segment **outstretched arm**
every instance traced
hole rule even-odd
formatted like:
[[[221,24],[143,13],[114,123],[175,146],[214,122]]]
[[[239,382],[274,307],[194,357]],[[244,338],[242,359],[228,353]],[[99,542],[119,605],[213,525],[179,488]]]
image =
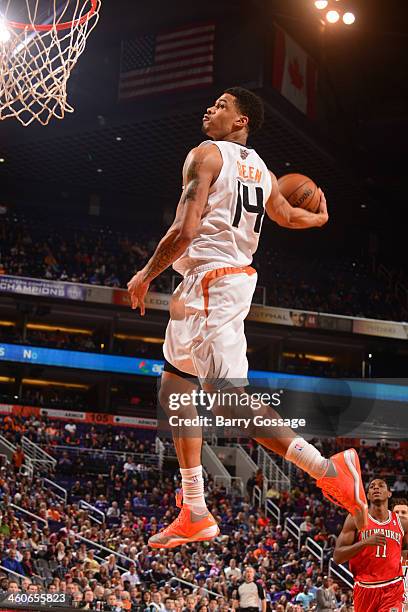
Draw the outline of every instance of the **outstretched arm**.
[[[272,188],[271,195],[266,204],[266,212],[269,218],[277,223],[281,226],[291,229],[304,229],[323,226],[328,220],[328,215],[326,201],[323,192],[319,189],[321,198],[319,210],[316,214],[301,208],[296,208],[292,207],[279,190],[279,186],[276,178],[274,174],[270,172],[272,183]]]
[[[175,218],[171,226],[159,243],[153,255],[144,268],[135,274],[128,284],[128,289],[131,299],[132,310],[139,307],[143,316],[145,311],[144,299],[152,280],[172,264],[175,260],[179,258],[194,238],[199,225],[204,207],[206,205],[211,184],[218,175],[221,161],[220,156],[215,146],[194,148],[187,156],[183,169],[183,192],[177,207]]]
[[[381,534],[375,534],[364,540],[360,541],[356,541],[357,537],[357,531],[354,519],[351,515],[348,515],[341,532],[337,539],[336,545],[333,557],[336,563],[341,564],[351,559],[367,546],[385,546],[386,542],[386,537]]]

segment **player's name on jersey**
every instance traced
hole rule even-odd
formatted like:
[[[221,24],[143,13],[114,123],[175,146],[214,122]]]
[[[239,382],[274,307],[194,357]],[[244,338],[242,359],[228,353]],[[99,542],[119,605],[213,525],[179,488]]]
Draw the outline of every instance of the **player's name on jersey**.
[[[251,180],[255,182],[260,183],[262,179],[263,172],[257,168],[253,166],[249,166],[238,161],[237,162],[237,166],[239,177],[245,180]]]
[[[369,529],[361,532],[361,537],[363,541],[371,537],[372,535],[379,534],[396,541],[400,544],[402,539],[401,533],[396,532],[392,530],[381,528]]]

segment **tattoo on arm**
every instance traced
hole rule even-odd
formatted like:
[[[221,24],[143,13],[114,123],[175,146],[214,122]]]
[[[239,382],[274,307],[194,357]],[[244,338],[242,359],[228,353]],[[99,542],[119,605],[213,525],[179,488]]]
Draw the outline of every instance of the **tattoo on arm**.
[[[186,182],[186,189],[184,194],[183,205],[189,201],[194,200],[197,195],[197,193],[199,182],[199,177],[198,172],[200,164],[194,160],[189,164],[187,171]]]
[[[173,263],[184,251],[186,247],[185,242],[176,239],[178,228],[175,227],[166,234],[159,244],[150,260],[145,267],[145,276],[146,280],[151,280],[156,277]],[[196,199],[200,183],[200,178],[199,173],[202,162],[193,159],[188,165],[186,169],[185,186],[185,190],[182,197],[181,203],[183,207]]]
[[[181,255],[185,248],[175,241],[175,232],[168,233],[157,247],[152,257],[147,264],[145,268],[145,278],[151,280],[156,277],[167,268]]]

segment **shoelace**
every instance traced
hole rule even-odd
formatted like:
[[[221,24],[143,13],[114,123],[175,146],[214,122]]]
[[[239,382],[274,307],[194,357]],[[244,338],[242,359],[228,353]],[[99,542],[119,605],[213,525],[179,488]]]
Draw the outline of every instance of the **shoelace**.
[[[329,485],[329,487],[326,483],[327,491],[323,491],[323,495],[330,501],[336,505],[345,508],[350,511],[351,506],[347,502],[345,497],[341,490],[333,484]]]
[[[183,514],[183,508],[175,520],[160,533],[166,536],[171,527],[172,530],[175,527],[180,527],[182,526]]]

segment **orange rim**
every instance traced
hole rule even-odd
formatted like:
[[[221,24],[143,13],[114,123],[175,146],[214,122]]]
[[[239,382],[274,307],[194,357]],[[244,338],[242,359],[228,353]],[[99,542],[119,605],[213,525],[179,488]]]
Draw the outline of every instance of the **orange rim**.
[[[6,25],[12,28],[21,30],[40,31],[50,31],[54,29],[60,31],[69,29],[83,24],[87,21],[97,12],[99,0],[89,0],[91,3],[91,7],[89,11],[79,19],[67,22],[62,23],[37,25],[38,24],[29,24],[11,21],[6,20]]]

